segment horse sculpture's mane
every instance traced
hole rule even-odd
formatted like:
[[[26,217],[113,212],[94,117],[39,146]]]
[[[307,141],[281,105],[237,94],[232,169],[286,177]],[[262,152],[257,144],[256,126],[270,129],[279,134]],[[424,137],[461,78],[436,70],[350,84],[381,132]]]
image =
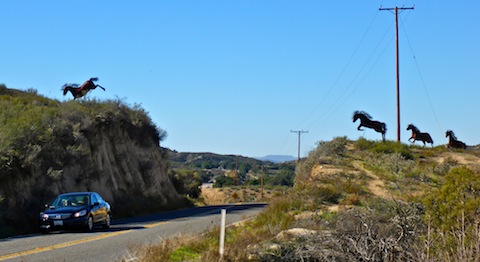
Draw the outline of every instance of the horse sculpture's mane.
[[[371,120],[372,118],[367,112],[363,111],[355,111],[354,113],[354,117],[356,115],[363,115],[369,119]]]
[[[448,130],[447,133],[447,135],[449,135],[453,138],[451,139],[457,140],[457,139],[453,131],[452,130]]]
[[[420,130],[414,125],[413,124],[409,124],[409,126],[407,127],[409,127],[415,132],[420,132]]]

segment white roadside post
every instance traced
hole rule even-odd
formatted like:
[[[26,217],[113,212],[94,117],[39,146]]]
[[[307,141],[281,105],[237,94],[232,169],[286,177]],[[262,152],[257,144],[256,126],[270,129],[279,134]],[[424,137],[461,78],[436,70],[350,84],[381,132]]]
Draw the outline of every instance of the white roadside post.
[[[220,233],[220,237],[219,254],[221,259],[223,259],[224,251],[225,230],[226,218],[226,209],[221,209],[221,222]]]

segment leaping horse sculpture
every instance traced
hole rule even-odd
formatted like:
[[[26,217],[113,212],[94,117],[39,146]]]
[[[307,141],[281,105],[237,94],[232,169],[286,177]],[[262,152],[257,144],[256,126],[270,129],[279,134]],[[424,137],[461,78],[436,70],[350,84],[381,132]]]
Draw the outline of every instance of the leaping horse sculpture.
[[[66,95],[69,90],[75,99],[80,98],[84,96],[91,90],[97,88],[95,87],[99,87],[105,91],[105,90],[106,89],[101,86],[94,83],[95,81],[99,81],[97,77],[93,77],[88,80],[81,85],[75,84],[64,84],[62,88],[63,92],[63,95]]]
[[[415,126],[413,124],[409,124],[411,125],[408,125],[407,130],[412,130],[412,136],[407,140],[410,141],[413,143],[415,143],[415,141],[422,141],[425,147],[427,141],[427,143],[431,143],[431,144],[433,148],[433,141],[431,137],[428,133],[422,132]],[[413,141],[410,140],[414,139],[413,140]]]
[[[357,129],[358,130],[363,131],[363,129],[361,129],[362,126],[367,128],[371,128],[378,132],[382,134],[382,140],[385,141],[385,135],[387,130],[386,125],[385,123],[373,120],[371,120],[371,116],[367,113],[362,111],[355,111],[353,117],[353,122],[356,122],[357,119],[360,119],[360,124]]]
[[[450,148],[455,148],[466,149],[467,147],[465,143],[461,141],[457,140],[457,139],[453,131],[449,130],[446,133],[446,137],[449,137],[449,141],[447,147]]]

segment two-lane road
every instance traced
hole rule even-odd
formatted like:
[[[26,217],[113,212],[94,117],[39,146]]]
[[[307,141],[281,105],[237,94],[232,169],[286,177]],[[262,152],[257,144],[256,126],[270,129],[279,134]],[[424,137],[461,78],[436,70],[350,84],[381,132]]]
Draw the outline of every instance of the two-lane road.
[[[90,233],[74,232],[62,232],[43,235],[32,235],[0,239],[0,261],[109,261],[134,260],[136,255],[134,251],[143,246],[158,243],[165,239],[180,235],[197,234],[205,231],[220,224],[220,209],[227,209],[227,224],[232,224],[256,215],[264,208],[266,204],[247,204],[243,205],[227,205],[202,207],[164,213],[114,222],[109,230],[96,230]]]

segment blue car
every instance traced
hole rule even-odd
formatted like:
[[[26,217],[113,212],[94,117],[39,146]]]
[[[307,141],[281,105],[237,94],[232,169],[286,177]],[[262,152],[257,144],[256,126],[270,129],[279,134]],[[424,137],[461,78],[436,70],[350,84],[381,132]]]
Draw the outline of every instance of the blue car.
[[[62,229],[82,229],[86,231],[92,231],[95,225],[101,225],[106,229],[110,228],[111,220],[111,205],[106,201],[96,192],[75,192],[58,195],[52,203],[46,205],[46,210],[40,213],[40,229],[42,233],[47,233],[53,230]]]

